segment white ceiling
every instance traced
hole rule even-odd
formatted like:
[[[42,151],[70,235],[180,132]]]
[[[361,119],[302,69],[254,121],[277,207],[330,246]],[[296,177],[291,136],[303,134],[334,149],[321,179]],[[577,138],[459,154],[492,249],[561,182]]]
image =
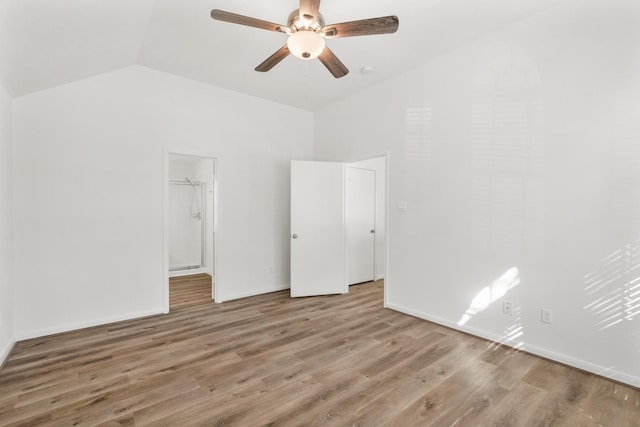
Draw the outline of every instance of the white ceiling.
[[[266,74],[253,71],[256,66],[286,43],[286,35],[212,20],[209,14],[211,9],[216,8],[286,25],[287,15],[299,5],[295,0],[0,0],[0,78],[12,96],[20,96],[131,65],[136,64],[305,109],[313,110],[383,80],[543,9],[562,0],[349,0],[323,0],[320,9],[327,24],[388,15],[398,15],[400,23],[399,30],[394,34],[328,40],[328,45],[350,70],[350,74],[340,79],[334,79],[318,60],[304,61],[290,56]],[[373,66],[373,72],[367,76],[359,72],[363,66]]]

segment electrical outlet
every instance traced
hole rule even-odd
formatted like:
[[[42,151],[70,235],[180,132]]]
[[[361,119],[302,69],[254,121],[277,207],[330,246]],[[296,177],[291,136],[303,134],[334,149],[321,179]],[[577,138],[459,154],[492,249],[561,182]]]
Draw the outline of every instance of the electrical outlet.
[[[541,320],[543,323],[547,323],[549,324],[553,323],[553,314],[551,309],[544,309],[544,307],[541,311]]]
[[[508,315],[512,315],[512,302],[508,301],[503,301],[503,313]]]

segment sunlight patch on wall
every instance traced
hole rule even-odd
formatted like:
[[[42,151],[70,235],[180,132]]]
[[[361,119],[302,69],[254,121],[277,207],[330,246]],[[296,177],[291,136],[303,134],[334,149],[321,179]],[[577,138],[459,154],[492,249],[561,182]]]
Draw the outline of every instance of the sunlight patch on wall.
[[[504,344],[506,344],[516,349],[523,350],[525,346],[524,342],[520,338],[524,336],[524,326],[522,323],[522,307],[514,307],[513,314],[514,319],[511,325],[505,328],[503,336],[491,344],[491,347],[497,348]]]
[[[640,316],[640,239],[627,243],[624,248],[616,251],[602,260],[598,268],[584,277],[585,289],[585,295],[590,301],[583,309],[590,311],[596,319],[595,325],[598,331],[602,331],[620,324],[625,321],[632,321]]]
[[[512,267],[488,286],[481,289],[472,300],[469,306],[458,322],[459,327],[464,325],[476,315],[487,309],[493,303],[507,294],[507,292],[520,284],[520,279],[518,267]]]

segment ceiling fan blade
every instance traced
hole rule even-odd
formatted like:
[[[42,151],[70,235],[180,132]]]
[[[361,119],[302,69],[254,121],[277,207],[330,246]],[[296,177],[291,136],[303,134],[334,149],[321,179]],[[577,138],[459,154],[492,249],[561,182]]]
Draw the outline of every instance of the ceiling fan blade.
[[[255,68],[255,71],[264,72],[268,71],[280,62],[290,54],[287,44],[277,51]]]
[[[325,47],[322,53],[318,57],[318,58],[332,74],[336,78],[340,78],[348,74],[350,72],[347,68],[328,47]]]
[[[396,32],[399,26],[399,20],[397,16],[388,16],[384,17],[374,18],[335,24],[325,26],[323,30],[325,37],[329,38],[358,36],[380,34],[387,34]]]
[[[299,12],[300,20],[304,21],[305,20],[309,20],[309,21],[313,20],[318,17],[319,12],[320,0],[300,0]]]
[[[216,20],[232,23],[273,31],[285,33],[290,33],[289,27],[250,17],[216,9],[211,10],[211,17]]]

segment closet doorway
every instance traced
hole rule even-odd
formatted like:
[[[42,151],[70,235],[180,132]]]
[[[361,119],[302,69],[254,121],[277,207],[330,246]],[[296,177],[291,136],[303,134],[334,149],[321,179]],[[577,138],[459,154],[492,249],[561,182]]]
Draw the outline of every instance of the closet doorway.
[[[385,278],[387,247],[386,238],[387,186],[387,155],[351,163],[316,161],[291,161],[291,241],[290,245],[291,285],[291,298],[347,293],[350,285],[380,280]],[[387,287],[385,287],[385,305]]]
[[[215,298],[215,238],[216,232],[215,221],[217,206],[216,160],[212,157],[169,151],[167,155],[165,181],[165,271],[167,279],[164,284],[165,298],[165,312],[175,309],[189,306],[212,303]]]
[[[387,160],[386,155],[370,159],[347,163],[346,198],[346,220],[348,284],[351,285],[364,282],[381,280],[385,278],[387,248],[386,243],[386,214],[387,204],[386,190]]]

